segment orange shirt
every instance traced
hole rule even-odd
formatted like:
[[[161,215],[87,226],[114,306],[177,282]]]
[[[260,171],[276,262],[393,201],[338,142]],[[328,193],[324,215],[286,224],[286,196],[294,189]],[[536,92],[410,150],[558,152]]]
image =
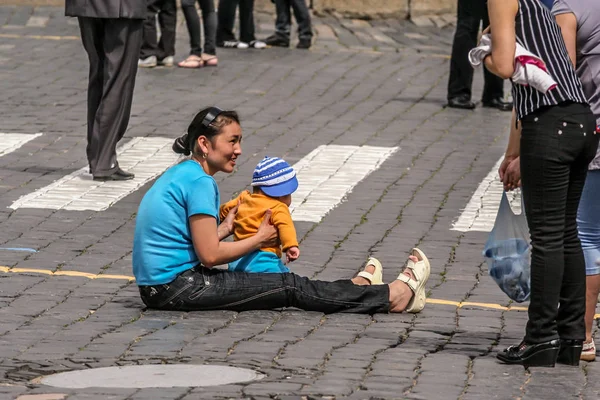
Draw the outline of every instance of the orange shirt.
[[[291,216],[288,206],[277,199],[265,195],[261,193],[253,194],[246,190],[236,198],[220,206],[220,217],[221,221],[225,219],[229,211],[237,205],[239,199],[240,205],[234,223],[233,234],[236,241],[250,237],[256,234],[267,209],[271,209],[272,213],[271,221],[278,230],[278,238],[276,247],[271,247],[261,248],[261,250],[276,253],[278,257],[282,257],[282,248],[284,252],[291,247],[298,246],[295,228]]]

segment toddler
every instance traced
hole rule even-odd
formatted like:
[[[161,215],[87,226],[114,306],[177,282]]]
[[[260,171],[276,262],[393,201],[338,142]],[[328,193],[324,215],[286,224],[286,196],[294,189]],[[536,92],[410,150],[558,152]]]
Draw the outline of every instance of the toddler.
[[[292,200],[291,196],[298,187],[298,183],[295,172],[291,166],[281,158],[273,157],[265,157],[257,166],[254,171],[252,181],[253,192],[245,191],[236,198],[220,206],[220,215],[221,221],[226,217],[230,210],[239,205],[234,222],[233,232],[235,240],[241,240],[256,234],[265,214],[266,210],[271,209],[272,213],[271,219],[278,231],[278,238],[275,244],[250,253],[236,261],[229,264],[229,270],[234,271],[254,273],[283,273],[290,272],[281,259],[283,250],[286,254],[286,263],[294,261],[298,258],[300,254],[294,226],[289,209]]]

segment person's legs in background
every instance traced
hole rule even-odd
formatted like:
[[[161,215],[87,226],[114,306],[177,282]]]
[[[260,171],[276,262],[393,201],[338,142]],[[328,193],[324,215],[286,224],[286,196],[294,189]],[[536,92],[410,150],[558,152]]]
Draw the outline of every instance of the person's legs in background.
[[[309,10],[306,4],[305,0],[290,0],[291,7],[293,11],[296,21],[298,25],[298,34],[299,42],[296,48],[305,49],[311,48],[313,34],[312,29],[310,14]]]
[[[458,0],[457,21],[456,31],[454,37],[451,56],[447,98],[448,102],[448,107],[466,109],[474,109],[475,105],[471,100],[471,90],[473,78],[473,69],[468,60],[468,52],[477,45],[477,38],[482,17],[482,13],[487,4],[481,0]]]
[[[92,156],[92,152],[90,144],[92,140],[92,135],[97,112],[103,95],[103,84],[106,58],[102,41],[104,34],[104,20],[100,19],[83,17],[78,17],[78,22],[83,46],[88,56],[89,62],[89,76],[87,96],[87,146],[86,151],[88,163]],[[91,174],[91,165],[89,165],[90,172]]]
[[[290,0],[274,0],[276,11],[275,33],[267,38],[265,39],[265,43],[270,46],[285,47],[289,47],[291,28],[291,9]]]
[[[600,170],[590,170],[588,173],[579,206],[577,219],[578,229],[585,260],[586,268],[586,311],[585,315],[586,337],[583,348],[581,359],[587,361],[591,361],[595,360],[596,354],[596,350],[593,338],[593,333],[594,317],[600,291],[600,203],[598,200],[600,193]]]
[[[138,66],[144,68],[151,68],[156,66],[159,54],[159,48],[157,40],[156,17],[160,10],[162,0],[149,0],[147,6],[147,16],[143,24],[143,38],[139,57]]]
[[[178,63],[178,66],[184,68],[198,68],[203,66],[203,62],[201,58],[202,50],[201,44],[200,21],[196,7],[196,0],[181,0],[181,7],[186,23],[190,40],[190,54],[186,59]]]
[[[217,16],[215,12],[214,1],[212,0],[198,0],[201,9],[204,29],[204,51],[201,56],[205,66],[217,66],[218,62],[216,55],[216,45],[217,23]]]
[[[217,19],[216,45],[219,47],[234,48],[239,48],[240,43],[236,38],[233,32],[234,28],[236,10],[240,1],[241,0],[219,0],[218,6]],[[243,44],[240,48],[244,48]]]
[[[175,53],[176,25],[177,14],[176,4],[176,0],[162,0],[160,10],[158,16],[158,20],[161,31],[161,36],[158,45],[158,53],[157,55],[159,64],[165,66],[169,67],[173,66],[173,57]]]
[[[243,45],[237,48],[247,48],[247,47],[259,49],[267,48],[265,42],[256,39],[255,35],[254,10],[254,0],[240,0],[239,5],[240,33],[240,43]]]
[[[101,22],[104,26],[103,36],[97,45],[101,45],[104,52],[104,76],[109,78],[103,78],[102,96],[94,117],[94,122],[89,141],[88,153],[89,161],[94,180],[124,180],[133,179],[134,175],[121,170],[117,160],[116,147],[126,131],[129,122],[137,69],[137,65],[143,34],[143,19],[123,19],[105,19]]]

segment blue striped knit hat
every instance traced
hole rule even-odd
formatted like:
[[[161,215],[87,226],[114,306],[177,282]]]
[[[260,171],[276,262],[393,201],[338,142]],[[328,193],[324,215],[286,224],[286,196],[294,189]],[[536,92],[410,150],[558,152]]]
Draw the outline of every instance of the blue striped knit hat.
[[[267,156],[258,164],[254,171],[251,186],[258,187],[268,196],[275,197],[285,196],[294,193],[298,187],[298,183],[294,169],[284,160],[280,158]]]

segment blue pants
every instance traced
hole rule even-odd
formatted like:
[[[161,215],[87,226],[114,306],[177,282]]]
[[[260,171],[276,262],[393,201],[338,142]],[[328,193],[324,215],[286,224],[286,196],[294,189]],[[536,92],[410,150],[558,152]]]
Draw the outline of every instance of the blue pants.
[[[587,175],[577,214],[577,222],[579,235],[585,259],[586,271],[586,275],[595,275],[600,274],[600,265],[597,264],[600,260],[600,202],[598,198],[600,194],[600,170],[590,170]]]

